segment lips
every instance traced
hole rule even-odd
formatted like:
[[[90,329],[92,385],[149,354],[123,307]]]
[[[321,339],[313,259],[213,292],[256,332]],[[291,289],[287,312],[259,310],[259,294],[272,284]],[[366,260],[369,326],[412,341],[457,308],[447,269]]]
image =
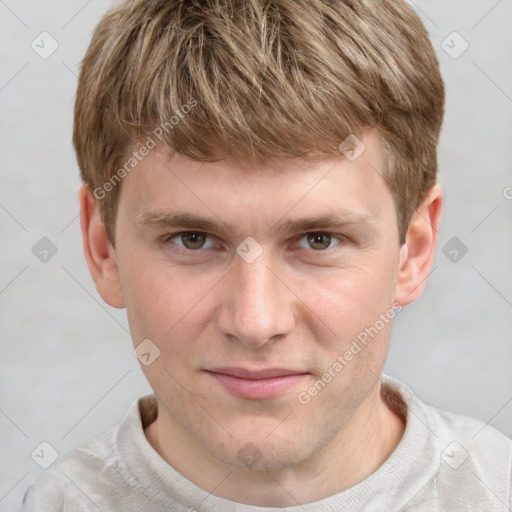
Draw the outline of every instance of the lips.
[[[228,375],[242,379],[253,380],[260,380],[278,377],[303,374],[308,373],[301,370],[297,370],[282,368],[271,368],[255,370],[251,370],[240,367],[222,367],[207,371],[214,373]]]
[[[224,367],[213,370],[208,370],[206,373],[214,379],[226,391],[231,395],[239,398],[253,400],[266,400],[276,398],[285,394],[290,391],[309,374],[300,370],[281,368],[272,368],[253,370],[237,367]]]

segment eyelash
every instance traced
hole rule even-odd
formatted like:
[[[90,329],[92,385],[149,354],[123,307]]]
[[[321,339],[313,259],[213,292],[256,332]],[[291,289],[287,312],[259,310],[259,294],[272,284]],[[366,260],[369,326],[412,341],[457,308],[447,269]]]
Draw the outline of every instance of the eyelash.
[[[180,252],[189,255],[195,253],[201,253],[210,248],[205,249],[201,248],[196,250],[184,248],[174,243],[173,240],[185,234],[195,234],[204,235],[213,241],[214,237],[205,232],[197,231],[181,231],[166,235],[162,240],[165,245],[172,241]],[[328,247],[327,249],[319,250],[315,250],[311,248],[307,249],[310,252],[318,254],[319,256],[323,254],[330,254],[330,251],[334,249],[346,241],[346,237],[342,235],[324,231],[310,231],[299,236],[296,240],[300,240],[309,235],[329,235],[332,237],[332,241],[337,241],[338,243],[332,247]],[[299,249],[305,249],[304,247]]]

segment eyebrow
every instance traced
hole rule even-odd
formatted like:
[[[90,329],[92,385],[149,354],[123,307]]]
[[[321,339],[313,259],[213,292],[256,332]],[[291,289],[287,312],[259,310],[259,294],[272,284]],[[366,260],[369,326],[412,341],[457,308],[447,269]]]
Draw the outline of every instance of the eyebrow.
[[[327,214],[315,217],[282,220],[272,226],[267,227],[268,232],[277,234],[298,232],[314,230],[325,230],[331,228],[347,226],[359,226],[372,231],[375,227],[375,220],[370,214],[344,211]],[[163,229],[184,228],[192,230],[202,230],[220,234],[235,233],[236,229],[227,223],[221,223],[186,212],[157,211],[141,214],[137,220],[137,225],[154,229]]]

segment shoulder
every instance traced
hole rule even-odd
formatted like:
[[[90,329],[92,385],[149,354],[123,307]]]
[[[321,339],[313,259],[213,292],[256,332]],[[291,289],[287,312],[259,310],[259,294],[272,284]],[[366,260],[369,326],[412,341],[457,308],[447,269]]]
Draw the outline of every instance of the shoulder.
[[[136,464],[144,463],[144,451],[145,441],[143,429],[144,424],[153,419],[156,413],[154,395],[147,395],[134,401],[118,425],[100,434],[63,456],[47,469],[37,482],[27,489],[23,504],[25,512],[85,512],[91,510],[97,511],[103,504],[106,510],[136,510],[130,507],[133,496],[133,489],[139,487],[139,483],[135,480],[126,467],[126,457],[130,456],[136,459]]]
[[[399,393],[406,405],[407,419],[416,425],[416,431],[429,441],[424,447],[431,453],[417,453],[418,464],[428,459],[433,460],[434,473],[430,481],[419,492],[413,501],[416,510],[423,510],[420,505],[426,506],[430,503],[443,504],[442,510],[456,509],[475,510],[477,505],[490,510],[508,510],[511,505],[512,469],[512,440],[492,426],[475,418],[446,411],[423,402],[408,387],[396,380],[386,376],[383,383]]]
[[[441,462],[453,469],[461,468],[466,465],[465,469],[470,471],[473,475],[484,483],[488,483],[496,488],[501,488],[504,493],[509,494],[512,477],[512,440],[492,426],[474,418],[449,412],[430,406],[426,406],[439,435],[441,451]]]
[[[27,491],[24,500],[24,510],[37,512],[42,511],[55,512],[63,510],[76,512],[89,511],[91,502],[87,499],[89,495],[98,492],[93,487],[93,482],[97,483],[98,475],[102,475],[106,478],[114,476],[116,464],[116,457],[113,440],[117,426],[105,432],[96,436],[79,447],[64,455],[49,468],[44,473]]]
[[[446,509],[483,510],[508,511],[512,503],[511,489],[512,485],[512,440],[490,425],[471,417],[455,414],[426,405],[427,414],[439,437],[439,470],[424,493],[435,497]]]
[[[422,404],[432,429],[439,438],[442,460],[452,466],[458,466],[464,464],[466,460],[470,460],[481,472],[491,475],[497,473],[502,478],[506,475],[510,478],[512,471],[512,440],[491,425],[469,416],[452,413],[427,404]]]
[[[411,415],[416,416],[440,443],[454,441],[460,443],[468,452],[470,451],[476,456],[485,448],[485,459],[493,457],[503,460],[512,456],[512,440],[504,434],[489,424],[469,416],[454,413],[441,409],[429,404],[421,399],[406,385],[394,378],[384,375],[382,381],[386,401],[391,402],[391,406],[395,408],[399,407],[402,414],[406,414],[409,421]]]

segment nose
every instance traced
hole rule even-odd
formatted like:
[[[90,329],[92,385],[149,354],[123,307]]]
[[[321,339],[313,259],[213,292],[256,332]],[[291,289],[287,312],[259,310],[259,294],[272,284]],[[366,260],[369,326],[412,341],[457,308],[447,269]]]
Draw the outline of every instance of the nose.
[[[217,318],[218,326],[221,332],[230,339],[235,339],[249,347],[255,348],[262,347],[272,339],[291,333],[295,324],[294,303],[295,297],[280,278],[279,272],[270,266],[271,262],[265,253],[249,264],[241,258],[236,258],[233,269],[228,275],[222,292],[222,302]]]

